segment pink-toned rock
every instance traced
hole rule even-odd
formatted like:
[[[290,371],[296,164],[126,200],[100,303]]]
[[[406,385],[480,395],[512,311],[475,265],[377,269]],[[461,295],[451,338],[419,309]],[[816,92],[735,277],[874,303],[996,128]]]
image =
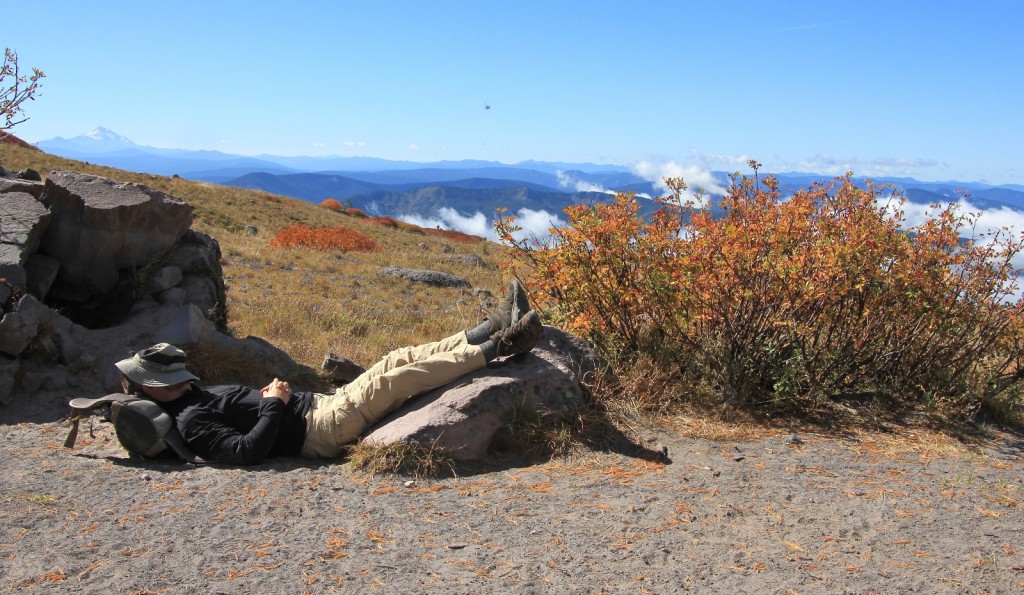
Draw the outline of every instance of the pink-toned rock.
[[[532,351],[524,355],[499,362],[462,378],[449,385],[415,398],[373,427],[363,439],[366,443],[384,445],[402,442],[407,443],[429,444],[458,460],[478,460],[484,458],[496,432],[515,418],[545,410],[569,413],[581,403],[586,390],[580,380],[590,378],[598,368],[597,359],[591,346],[580,338],[553,327],[545,327],[545,335]]]

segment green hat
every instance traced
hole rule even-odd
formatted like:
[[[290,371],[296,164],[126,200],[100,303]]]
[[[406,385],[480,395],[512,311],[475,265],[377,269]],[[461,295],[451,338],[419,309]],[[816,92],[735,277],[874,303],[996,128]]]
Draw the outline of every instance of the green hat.
[[[160,343],[135,353],[132,357],[116,362],[115,366],[130,380],[142,386],[159,387],[169,386],[186,381],[198,381],[197,377],[186,370],[186,356],[184,351],[166,343]]]

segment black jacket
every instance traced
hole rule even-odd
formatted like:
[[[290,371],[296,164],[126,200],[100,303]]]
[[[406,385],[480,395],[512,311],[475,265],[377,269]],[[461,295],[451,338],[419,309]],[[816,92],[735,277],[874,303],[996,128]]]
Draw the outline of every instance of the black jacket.
[[[178,430],[189,447],[200,456],[206,459],[224,463],[245,465],[262,463],[267,457],[300,455],[306,432],[305,416],[311,405],[312,393],[294,393],[287,406],[278,398],[263,398],[260,390],[238,385],[203,387],[192,385],[191,389],[176,401],[159,404],[175,419]]]

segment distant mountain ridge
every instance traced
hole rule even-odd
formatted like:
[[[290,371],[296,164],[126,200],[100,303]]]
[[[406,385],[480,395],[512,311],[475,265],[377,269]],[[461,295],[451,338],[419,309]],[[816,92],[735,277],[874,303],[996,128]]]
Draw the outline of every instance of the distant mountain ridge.
[[[318,203],[330,197],[377,214],[431,218],[444,208],[466,215],[483,213],[490,218],[499,205],[513,212],[519,208],[558,214],[569,204],[606,200],[615,192],[623,191],[651,197],[664,193],[652,181],[642,178],[623,165],[526,161],[514,164],[475,160],[422,163],[365,157],[243,156],[219,152],[144,147],[102,126],[88,133],[67,139],[59,137],[37,143],[38,148],[56,155],[132,171],[164,175],[178,175],[185,178],[264,191]],[[995,186],[976,182],[922,182],[911,178],[870,178],[878,184],[890,184],[914,203],[948,202],[968,191],[972,205],[978,208],[1024,211],[1024,185]],[[832,177],[814,173],[790,172],[776,174],[784,194]],[[727,172],[712,172],[717,183],[724,188],[730,184]]]

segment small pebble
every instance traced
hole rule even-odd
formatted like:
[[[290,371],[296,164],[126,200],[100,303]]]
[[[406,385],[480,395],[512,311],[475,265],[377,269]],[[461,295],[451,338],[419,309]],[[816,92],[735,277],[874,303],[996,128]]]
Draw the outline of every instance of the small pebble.
[[[151,476],[148,474],[142,474],[141,479],[145,481],[149,481],[151,480]]]
[[[403,483],[404,487],[409,488],[413,488],[416,484],[415,480],[410,480]]]

